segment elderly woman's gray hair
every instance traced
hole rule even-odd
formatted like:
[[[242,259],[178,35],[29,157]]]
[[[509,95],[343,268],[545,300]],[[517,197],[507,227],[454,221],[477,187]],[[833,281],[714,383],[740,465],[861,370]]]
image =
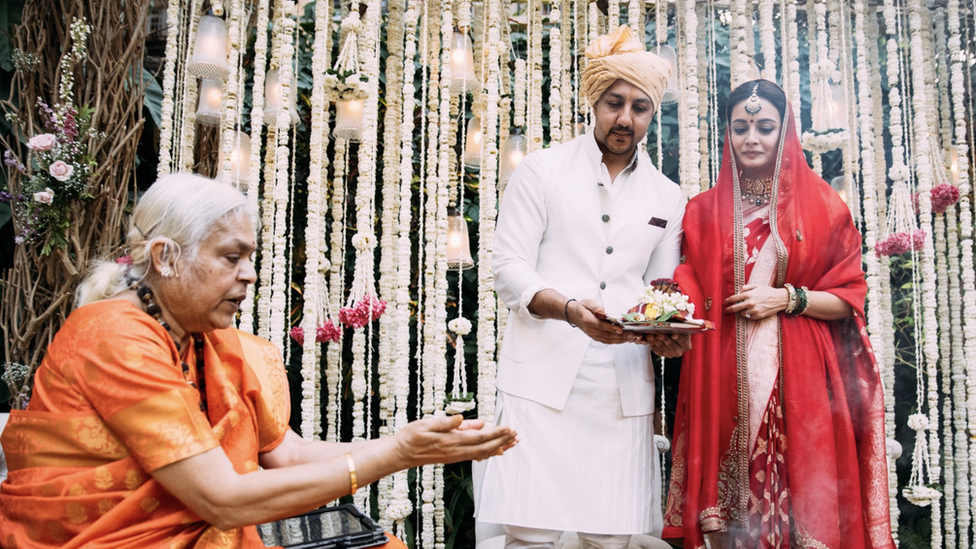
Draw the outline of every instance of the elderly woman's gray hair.
[[[200,244],[215,225],[228,218],[249,214],[252,221],[256,220],[256,213],[242,193],[230,185],[190,173],[178,173],[165,176],[155,182],[134,207],[125,243],[131,262],[118,263],[113,260],[100,259],[91,264],[89,273],[76,290],[75,300],[77,307],[112,297],[127,289],[133,281],[140,281],[152,276],[150,250],[158,241],[164,243],[164,254],[171,257],[174,264],[181,257],[191,262]]]

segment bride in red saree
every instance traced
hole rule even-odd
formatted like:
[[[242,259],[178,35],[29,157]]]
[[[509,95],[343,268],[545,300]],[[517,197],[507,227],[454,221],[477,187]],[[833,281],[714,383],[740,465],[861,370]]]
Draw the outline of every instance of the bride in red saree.
[[[675,279],[693,300],[699,315],[715,323],[716,330],[697,337],[693,349],[684,355],[674,431],[673,468],[663,538],[686,548],[713,548],[893,548],[890,527],[883,396],[879,372],[865,331],[864,308],[866,285],[861,267],[862,242],[848,209],[837,193],[808,167],[783,90],[769,81],[758,80],[744,83],[729,95],[723,164],[715,187],[688,202],[684,222],[683,264],[675,271]]]

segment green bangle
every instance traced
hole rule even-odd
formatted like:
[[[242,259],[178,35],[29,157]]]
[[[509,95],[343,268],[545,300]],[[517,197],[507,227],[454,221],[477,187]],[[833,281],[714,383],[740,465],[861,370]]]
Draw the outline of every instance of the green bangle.
[[[793,314],[798,316],[802,314],[807,308],[809,304],[808,288],[804,286],[804,287],[797,289],[798,297],[798,302]]]

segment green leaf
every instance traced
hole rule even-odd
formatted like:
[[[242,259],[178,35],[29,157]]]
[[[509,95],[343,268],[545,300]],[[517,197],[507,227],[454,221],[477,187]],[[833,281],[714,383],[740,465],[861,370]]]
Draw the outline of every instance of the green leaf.
[[[163,96],[163,92],[159,84],[152,73],[143,68],[142,71],[142,83],[146,83],[143,105],[149,112],[156,127],[161,127],[161,114]]]
[[[3,2],[0,6],[0,68],[9,72],[14,72],[13,51],[13,46],[11,42],[11,38],[14,34],[14,26],[20,23],[23,2]]]
[[[9,203],[0,203],[0,227],[6,225],[12,218],[12,211]]]

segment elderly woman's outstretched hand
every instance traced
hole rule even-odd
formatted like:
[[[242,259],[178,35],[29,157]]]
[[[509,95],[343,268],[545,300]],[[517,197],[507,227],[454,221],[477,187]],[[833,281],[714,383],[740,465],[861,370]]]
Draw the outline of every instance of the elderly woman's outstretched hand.
[[[468,460],[478,460],[501,454],[515,445],[518,441],[517,434],[508,427],[484,427],[484,420],[465,420],[459,415],[428,418],[409,423],[401,432],[395,435],[398,450],[404,462],[416,466],[435,463],[450,463]]]

